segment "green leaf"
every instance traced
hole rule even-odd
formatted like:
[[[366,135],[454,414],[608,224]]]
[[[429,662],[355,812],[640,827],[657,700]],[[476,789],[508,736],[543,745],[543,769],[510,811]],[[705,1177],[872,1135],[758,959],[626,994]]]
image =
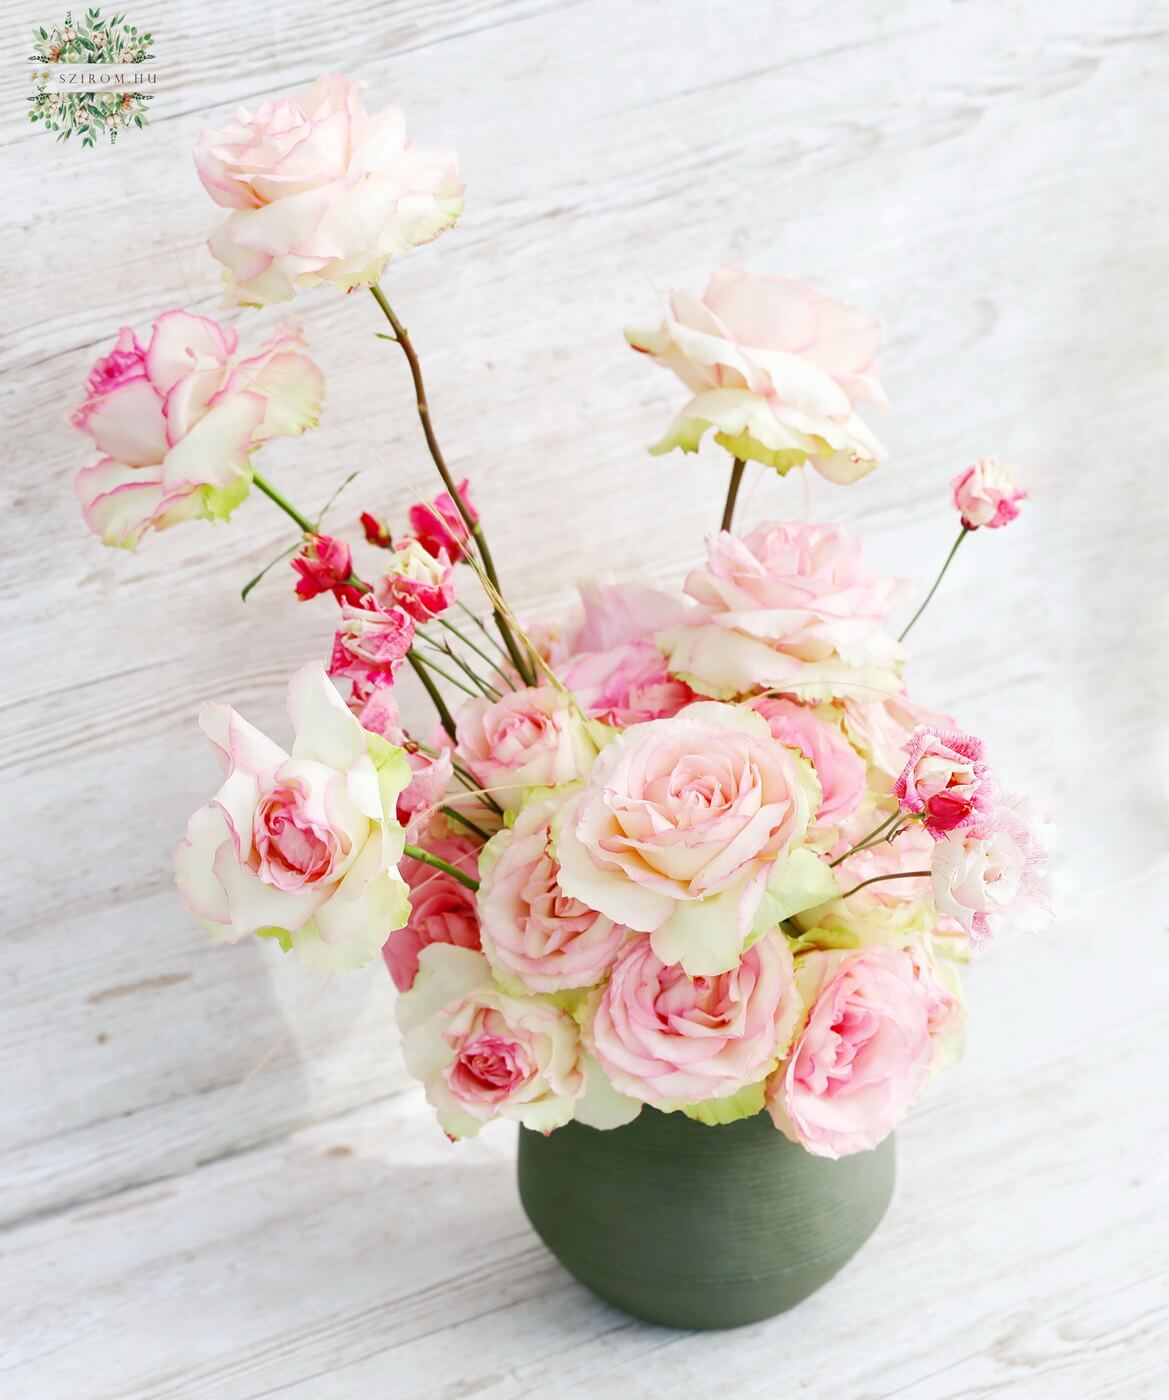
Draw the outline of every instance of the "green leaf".
[[[716,1126],[730,1123],[754,1116],[765,1107],[765,1088],[762,1080],[744,1088],[734,1095],[724,1098],[709,1099],[697,1104],[683,1106],[681,1110],[686,1116],[708,1126]]]

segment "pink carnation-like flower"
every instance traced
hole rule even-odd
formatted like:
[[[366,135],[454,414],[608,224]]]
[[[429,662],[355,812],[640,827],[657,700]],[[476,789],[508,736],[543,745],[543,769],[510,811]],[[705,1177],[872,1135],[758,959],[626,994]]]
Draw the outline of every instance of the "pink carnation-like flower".
[[[496,834],[484,850],[479,898],[484,954],[500,974],[516,979],[532,992],[551,992],[592,986],[602,980],[616,954],[628,937],[628,930],[564,893],[558,882],[559,866],[552,849],[552,822],[564,800],[559,796],[527,802],[512,827]]]
[[[696,698],[685,682],[669,676],[663,655],[650,641],[639,641],[605,651],[579,653],[561,665],[558,673],[561,680],[573,693],[588,716],[620,728],[673,715]]]
[[[876,320],[791,279],[754,275],[726,264],[716,269],[701,300],[689,292],[672,293],[670,315],[659,331],[626,331],[630,344],[676,374],[694,395],[653,450],[659,454],[678,447],[695,452],[704,434],[714,427],[717,441],[737,457],[760,461],[783,472],[809,461],[827,479],[845,484],[865,475],[883,458],[885,451],[856,411],[857,404],[888,405],[877,375],[878,326]]]
[[[451,563],[461,562],[467,555],[466,544],[470,533],[464,520],[449,492],[443,491],[431,502],[418,502],[409,507],[408,518],[418,542],[428,552],[436,558],[444,553]],[[469,480],[465,479],[457,485],[458,494],[473,521],[479,521],[478,513],[470,499]]]
[[[1001,528],[1015,519],[1019,513],[1019,502],[1028,499],[1028,493],[1016,487],[1011,475],[994,456],[982,459],[956,476],[952,483],[954,504],[960,515],[963,526],[969,530],[980,528]]]
[[[480,921],[476,895],[453,877],[423,862],[405,856],[398,868],[410,891],[410,914],[406,925],[390,934],[382,950],[384,960],[397,989],[404,992],[412,986],[419,967],[419,955],[422,949],[440,943],[471,949],[480,949]],[[466,836],[441,834],[442,829],[436,822],[426,831],[423,848],[473,877],[477,874],[480,845]]]
[[[331,676],[348,678],[363,686],[382,686],[392,683],[413,642],[414,626],[412,619],[399,609],[384,611],[367,602],[360,606],[345,604],[342,608],[342,625],[335,634],[329,672]]]
[[[906,747],[908,760],[892,791],[904,813],[922,815],[924,829],[936,840],[942,840],[947,833],[973,823],[979,814],[986,811],[992,798],[993,782],[989,769],[983,761],[983,743],[974,736],[927,726],[917,726]]]
[[[817,1156],[836,1158],[876,1147],[901,1120],[927,1078],[935,1053],[930,1030],[931,998],[919,983],[918,967],[909,951],[887,947],[871,947],[852,952],[810,952],[801,956],[796,967],[796,987],[808,1011],[806,1023],[768,1085],[767,1104],[775,1125],[789,1138]]]
[[[619,957],[584,1034],[587,1046],[618,1091],[665,1110],[728,1097],[765,1077],[786,1050],[803,1006],[794,988],[792,956],[782,935],[768,934],[747,950],[734,968],[713,977],[689,977],[678,965],[666,965],[654,954],[648,936],[634,937]]]
[[[347,543],[334,537],[318,534],[309,536],[300,552],[289,561],[297,577],[295,592],[300,601],[307,601],[328,591],[340,602],[362,607],[363,589],[350,582],[352,567],[351,551]]]
[[[1020,798],[1000,798],[989,812],[981,815],[973,825],[951,832],[935,846],[932,868],[933,896],[938,912],[957,921],[970,936],[974,952],[984,951],[992,937],[991,918],[1006,916],[1025,929],[1039,927],[1050,914],[1047,875],[1047,854],[1035,832],[1028,804]]]
[[[369,512],[361,512],[360,521],[366,541],[375,547],[385,549],[390,549],[394,548],[391,532],[385,523]]]
[[[404,113],[393,105],[374,115],[366,113],[358,87],[342,76],[321,77],[299,96],[265,101],[253,112],[241,107],[226,127],[201,131],[193,155],[199,178],[216,204],[232,211],[208,241],[212,253],[223,265],[228,294],[238,303],[265,306],[288,299],[299,289],[329,284],[343,291],[376,282],[389,258],[437,237],[454,223],[464,207],[455,153],[450,149],[417,147],[407,137]]]
[[[378,597],[386,606],[395,605],[410,615],[416,622],[425,624],[448,610],[454,602],[455,590],[453,567],[444,548],[433,553],[411,538],[401,543],[394,549],[388,570],[378,589]]]
[[[822,790],[822,799],[814,820],[821,825],[834,825],[850,815],[860,803],[866,789],[866,771],[864,762],[848,742],[838,725],[819,715],[814,709],[785,698],[765,696],[753,701],[751,707],[764,717],[774,738],[788,746],[798,749],[812,765]]]
[[[107,544],[134,549],[148,530],[161,530],[191,519],[226,520],[249,492],[252,452],[270,437],[296,434],[316,425],[324,390],[323,376],[313,361],[300,352],[304,339],[295,327],[281,324],[255,355],[240,357],[235,329],[185,311],[173,310],[160,316],[144,349],[130,329],[123,327],[113,350],[97,361],[87,380],[85,401],[73,413],[72,424],[92,439],[100,460],[77,473],[76,490],[88,526]]]
[[[707,563],[688,574],[684,591],[699,604],[683,625],[667,628],[656,638],[666,653],[669,670],[703,692],[726,698],[768,688],[790,692],[805,700],[825,700],[839,694],[875,698],[899,688],[894,666],[902,654],[900,646],[882,629],[886,616],[904,594],[905,584],[869,575],[862,567],[859,538],[842,526],[790,522],[761,526],[742,539],[724,531],[711,538]]]
[[[517,806],[526,787],[558,787],[585,775],[596,752],[583,721],[567,696],[549,685],[505,692],[499,700],[476,697],[465,702],[457,717],[457,754],[487,792],[505,807]]]

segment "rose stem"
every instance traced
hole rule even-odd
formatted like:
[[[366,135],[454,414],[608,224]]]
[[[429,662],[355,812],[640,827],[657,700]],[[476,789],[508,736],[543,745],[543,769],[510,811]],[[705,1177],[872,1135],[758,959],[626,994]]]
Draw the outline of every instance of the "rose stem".
[[[409,655],[417,657],[418,662],[429,670],[441,676],[469,696],[473,698],[479,698],[478,692],[458,678],[452,675],[428,656],[416,653],[412,648]]]
[[[937,577],[925,598],[897,639],[899,642],[904,640],[933,597],[958,549],[966,536],[972,532],[968,527],[963,526],[961,531],[950,551]]]
[[[476,834],[485,841],[490,839],[488,832],[449,804],[442,804],[439,808],[440,812],[449,819],[452,819]]]
[[[483,530],[463,500],[443,456],[433,427],[419,359],[407,332],[388,302],[376,280],[369,289],[393,329],[395,338],[407,360],[414,386],[417,409],[429,451],[449,494],[474,541],[485,573],[497,596],[502,597],[502,590]],[[495,621],[513,663],[527,686],[534,684],[534,676],[510,629],[501,609],[493,605]]]
[[[415,636],[416,641],[421,641],[435,651],[451,660],[472,682],[484,696],[493,700],[501,699],[501,692],[489,682],[478,675],[467,661],[459,655],[448,645],[439,643],[420,631],[416,631]],[[426,661],[431,661],[427,656]]]
[[[488,664],[489,668],[493,671],[514,690],[515,686],[505,672],[501,670],[493,658],[468,637],[458,628],[444,617],[440,616],[438,620],[443,627],[449,631]]]
[[[449,875],[470,890],[477,891],[479,887],[479,882],[450,863],[407,842],[403,849],[404,855],[428,865],[433,868]]]
[[[846,899],[867,886],[879,882],[898,879],[928,877],[932,874],[930,870],[916,870],[903,872],[874,876],[859,883],[845,893],[837,896],[841,899]]]
[[[720,529],[725,532],[730,530],[739,491],[745,468],[745,460],[735,456],[733,463]]]

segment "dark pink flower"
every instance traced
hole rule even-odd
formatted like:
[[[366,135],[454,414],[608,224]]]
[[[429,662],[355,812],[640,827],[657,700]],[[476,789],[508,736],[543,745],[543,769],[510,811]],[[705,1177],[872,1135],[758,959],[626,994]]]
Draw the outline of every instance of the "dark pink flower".
[[[400,610],[383,611],[372,604],[355,606],[347,603],[342,608],[343,624],[335,635],[329,669],[330,676],[349,678],[361,686],[390,684],[412,645],[414,634],[414,622]]]
[[[454,602],[455,590],[452,563],[444,547],[433,553],[418,540],[410,539],[398,543],[388,570],[378,590],[379,600],[385,604],[399,606],[417,622],[426,623],[448,610]]]
[[[385,549],[393,548],[392,536],[387,525],[369,512],[361,512],[360,519],[366,541],[373,546]]]
[[[936,840],[942,840],[949,832],[971,825],[979,814],[988,808],[993,791],[993,780],[987,765],[982,761],[983,743],[973,736],[928,726],[917,726],[906,745],[907,764],[894,783],[893,793],[904,813],[922,816],[925,829]]]
[[[359,604],[364,591],[349,581],[352,575],[352,560],[350,548],[345,542],[336,538],[318,534],[310,536],[301,552],[291,560],[292,567],[299,576],[295,588],[298,599],[307,600],[326,592],[332,592],[340,603]]]
[[[453,563],[460,562],[466,555],[465,544],[469,536],[468,528],[450,494],[444,491],[431,502],[419,502],[411,507],[408,514],[411,527],[423,548],[435,556],[444,551]],[[457,491],[472,520],[478,521],[478,514],[471,502],[469,491],[469,480],[465,479],[458,484]]]

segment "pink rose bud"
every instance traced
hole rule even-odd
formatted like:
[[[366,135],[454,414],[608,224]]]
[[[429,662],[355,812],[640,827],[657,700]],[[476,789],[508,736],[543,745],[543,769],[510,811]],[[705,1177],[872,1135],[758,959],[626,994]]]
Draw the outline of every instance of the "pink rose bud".
[[[1019,514],[1019,502],[1028,498],[1028,493],[1016,487],[1010,472],[1001,465],[996,457],[991,456],[980,460],[954,478],[952,483],[954,504],[966,529],[989,528],[1000,528],[1014,520]]]
[[[363,591],[349,582],[352,572],[351,552],[346,542],[324,535],[314,535],[309,537],[302,551],[291,560],[291,565],[299,576],[295,588],[298,598],[303,601],[331,591],[340,603],[360,604]]]
[[[363,605],[344,604],[342,609],[343,623],[335,635],[328,675],[348,678],[360,685],[387,685],[393,682],[397,671],[410,649],[414,636],[414,622],[401,610],[383,611],[371,602]]]
[[[453,563],[461,562],[466,556],[464,545],[469,536],[469,530],[449,492],[442,492],[431,502],[421,502],[412,506],[408,513],[410,524],[419,542],[426,551],[435,556],[444,551]],[[465,479],[458,484],[457,491],[472,520],[478,521],[479,516],[471,502],[469,491],[469,480]]]
[[[993,792],[993,781],[987,765],[982,761],[983,743],[973,736],[926,726],[918,726],[905,746],[909,760],[892,788],[903,813],[922,816],[925,829],[936,840],[942,840],[949,832],[971,825],[979,815],[988,809]]]
[[[387,525],[369,512],[361,512],[360,519],[366,541],[373,546],[385,549],[393,548],[392,536]]]

